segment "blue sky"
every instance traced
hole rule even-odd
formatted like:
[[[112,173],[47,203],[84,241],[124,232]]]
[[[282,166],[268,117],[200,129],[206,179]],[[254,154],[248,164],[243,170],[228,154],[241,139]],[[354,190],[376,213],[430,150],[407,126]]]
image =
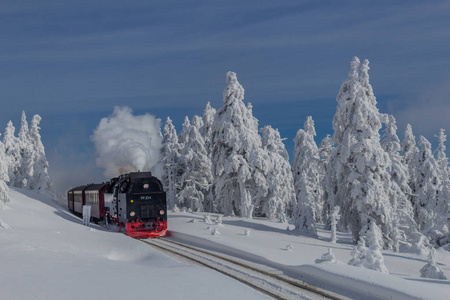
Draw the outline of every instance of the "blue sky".
[[[208,100],[214,108],[222,107],[222,96],[227,71],[235,71],[246,92],[245,101],[252,103],[255,117],[259,119],[260,126],[271,125],[279,130],[292,157],[294,135],[310,114],[314,119],[318,135],[317,144],[327,133],[332,134],[331,122],[336,108],[336,96],[349,71],[349,64],[353,56],[370,60],[370,78],[381,112],[393,114],[397,119],[401,136],[406,123],[411,123],[416,136],[424,135],[436,146],[434,135],[441,128],[450,130],[450,2],[445,1],[221,1],[89,1],[0,1],[0,97],[2,105],[0,112],[0,127],[11,120],[19,131],[21,110],[25,110],[29,119],[35,114],[42,115],[41,132],[53,176],[79,184],[81,180],[98,180],[102,171],[95,168],[95,149],[90,137],[102,117],[110,115],[115,105],[131,107],[135,114],[150,113],[163,120],[170,116],[180,132],[184,116],[201,115]],[[69,169],[80,178],[67,176]]]

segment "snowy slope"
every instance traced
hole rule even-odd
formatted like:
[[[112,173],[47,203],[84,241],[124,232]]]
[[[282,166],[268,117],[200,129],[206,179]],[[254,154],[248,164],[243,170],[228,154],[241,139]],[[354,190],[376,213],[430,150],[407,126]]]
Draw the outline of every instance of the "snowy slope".
[[[119,233],[106,231],[97,226],[90,228],[83,226],[80,220],[74,217],[49,200],[47,196],[39,195],[29,191],[12,189],[10,193],[11,201],[6,209],[0,211],[0,300],[19,299],[127,299],[131,297],[138,299],[202,299],[206,296],[212,299],[266,299],[265,296],[227,277],[204,268],[183,263],[166,256],[144,244]]]
[[[328,242],[330,238],[330,232],[319,229],[319,239],[302,236],[298,236],[291,231],[287,230],[288,224],[272,222],[265,220],[247,220],[234,217],[224,217],[221,224],[216,224],[216,216],[210,215],[205,221],[204,213],[172,212],[169,216],[169,229],[171,233],[171,238],[230,254],[260,263],[269,265],[282,270],[287,274],[328,289],[345,294],[353,298],[362,298],[409,299],[413,298],[426,299],[450,299],[450,280],[437,280],[421,278],[419,270],[427,263],[427,257],[414,254],[396,253],[389,251],[382,251],[390,275],[378,272],[347,265],[352,247],[350,234],[338,234],[338,241],[335,245]],[[450,277],[450,252],[438,250],[436,260],[449,279]],[[326,253],[330,247],[338,260],[336,264],[324,263],[316,264],[315,260],[321,258],[322,254]],[[211,234],[214,230],[216,235]]]
[[[0,299],[120,299],[136,297],[175,299],[265,299],[265,296],[222,275],[201,267],[189,265],[166,256],[138,241],[116,232],[106,230],[98,226],[86,227],[76,218],[44,196],[26,190],[10,190],[11,200],[7,208],[0,211]],[[426,257],[411,254],[383,252],[386,265],[392,274],[388,275],[347,265],[352,247],[349,234],[338,234],[338,244],[332,244],[328,242],[330,232],[319,230],[320,239],[298,236],[287,230],[287,224],[266,221],[224,217],[221,224],[215,224],[216,216],[205,219],[204,214],[179,212],[169,214],[169,227],[172,238],[269,265],[282,270],[286,274],[357,299],[383,298],[388,299],[447,299],[450,294],[450,280],[433,280],[420,278],[419,269],[425,265]],[[450,278],[450,252],[438,251],[436,259],[446,276]],[[337,264],[327,263],[316,264],[315,260],[328,251],[330,247],[338,260]],[[216,228],[216,235],[210,234]]]

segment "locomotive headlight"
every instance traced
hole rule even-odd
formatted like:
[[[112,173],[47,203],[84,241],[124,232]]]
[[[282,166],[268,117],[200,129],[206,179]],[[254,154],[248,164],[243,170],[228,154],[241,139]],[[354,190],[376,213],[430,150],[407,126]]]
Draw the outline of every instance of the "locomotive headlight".
[[[164,215],[165,213],[165,211],[164,210],[160,210],[159,214],[160,212],[160,215]]]
[[[134,217],[135,216],[135,212],[133,211],[131,211],[130,214],[131,217]]]

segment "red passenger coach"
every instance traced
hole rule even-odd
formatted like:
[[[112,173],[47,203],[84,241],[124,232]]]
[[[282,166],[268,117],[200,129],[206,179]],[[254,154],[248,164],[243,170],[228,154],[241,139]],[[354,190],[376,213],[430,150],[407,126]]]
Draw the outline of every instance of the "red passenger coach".
[[[71,198],[70,195],[71,191],[73,194],[73,212],[77,215],[81,216],[83,212],[83,207],[85,204],[85,192],[84,194],[85,189],[91,185],[91,184],[87,185],[84,185],[73,189],[69,191],[68,196],[69,202]],[[69,208],[70,206],[70,201],[69,203]]]
[[[97,222],[104,219],[105,215],[104,202],[104,196],[105,192],[109,186],[106,182],[101,184],[93,184],[86,187],[84,191],[85,201],[84,205],[88,205],[91,206],[91,217]]]

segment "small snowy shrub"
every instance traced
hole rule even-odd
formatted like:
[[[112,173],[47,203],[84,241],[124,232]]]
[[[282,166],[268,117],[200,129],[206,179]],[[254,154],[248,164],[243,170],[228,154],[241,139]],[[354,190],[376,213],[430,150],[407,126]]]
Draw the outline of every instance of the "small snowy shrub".
[[[187,222],[190,223],[197,223],[197,219],[194,218],[189,221]]]
[[[322,255],[320,259],[316,259],[315,262],[318,263],[327,262],[336,263],[336,259],[333,253],[331,248],[328,248],[328,252]]]
[[[212,235],[216,236],[220,235],[220,233],[215,227],[211,232]]]
[[[384,260],[381,252],[379,248],[372,249],[366,246],[365,238],[361,236],[357,246],[353,249],[351,253],[352,259],[347,263],[350,265],[363,268],[370,269],[384,273],[389,273],[388,270],[384,264]]]
[[[286,247],[286,251],[292,251],[294,247],[293,248],[292,244],[288,244]]]
[[[207,214],[205,214],[204,217],[204,222],[207,223],[211,223],[211,220],[209,215]]]
[[[249,229],[245,229],[244,231],[244,235],[246,236],[250,236],[250,230]]]
[[[172,210],[174,212],[179,212],[180,210],[176,204],[175,204]]]
[[[429,254],[428,258],[428,262],[421,270],[420,269],[421,277],[428,278],[439,279],[443,279],[443,280],[447,279],[443,272],[437,264],[436,265],[435,258],[435,250],[436,249],[432,248]]]
[[[222,224],[222,215],[218,215],[216,220],[215,221],[216,224]]]

